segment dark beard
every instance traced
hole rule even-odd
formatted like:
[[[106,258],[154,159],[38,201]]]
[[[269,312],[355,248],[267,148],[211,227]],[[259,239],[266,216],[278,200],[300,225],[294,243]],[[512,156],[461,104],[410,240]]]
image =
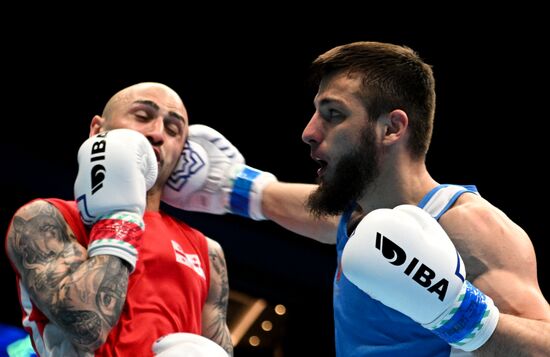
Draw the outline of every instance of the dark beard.
[[[310,211],[315,217],[319,218],[323,216],[342,214],[350,205],[358,200],[363,194],[367,186],[378,176],[379,170],[379,153],[375,141],[374,127],[369,124],[363,131],[360,145],[352,149],[349,153],[342,157],[336,165],[334,176],[329,180],[320,180],[318,188],[308,196],[307,206]]]

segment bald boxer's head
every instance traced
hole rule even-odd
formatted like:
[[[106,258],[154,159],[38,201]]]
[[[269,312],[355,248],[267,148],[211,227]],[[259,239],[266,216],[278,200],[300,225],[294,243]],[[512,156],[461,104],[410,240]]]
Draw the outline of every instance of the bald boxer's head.
[[[159,165],[159,173],[156,187],[162,187],[170,175],[178,160],[183,148],[188,132],[188,113],[179,95],[169,87],[161,83],[149,82],[143,82],[123,89],[112,96],[105,106],[101,116],[97,115],[91,120],[90,135],[94,135],[100,132],[112,129],[125,128],[135,130],[146,136],[155,151]]]
[[[164,101],[167,107],[177,113],[179,112],[182,116],[187,117],[187,111],[181,99],[177,93],[169,87],[163,84],[154,82],[142,82],[123,89],[118,92],[111,97],[105,106],[102,115],[104,118],[108,119],[115,115],[120,108],[141,96],[155,95],[159,98],[164,97]]]

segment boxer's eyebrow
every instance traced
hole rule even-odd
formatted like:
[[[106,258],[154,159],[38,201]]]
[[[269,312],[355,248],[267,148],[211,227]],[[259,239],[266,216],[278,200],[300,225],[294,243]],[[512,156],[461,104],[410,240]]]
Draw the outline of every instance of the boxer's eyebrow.
[[[155,101],[147,100],[137,100],[132,103],[136,104],[140,104],[148,106],[157,111],[161,110],[160,109],[159,105],[154,102]]]
[[[137,100],[132,103],[137,104],[139,104],[147,106],[155,110],[155,111],[159,111],[160,109],[159,105],[154,102],[155,101],[147,100]],[[183,116],[178,113],[173,111],[169,111],[167,116],[173,117],[183,122],[185,122],[185,120]]]

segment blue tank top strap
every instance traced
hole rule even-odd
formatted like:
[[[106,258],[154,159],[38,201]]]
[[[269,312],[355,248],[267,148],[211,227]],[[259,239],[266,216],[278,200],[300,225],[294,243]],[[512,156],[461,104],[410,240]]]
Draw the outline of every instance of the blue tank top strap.
[[[441,184],[427,193],[419,203],[418,206],[423,209],[436,219],[439,219],[455,202],[463,193],[468,192],[480,195],[479,194],[475,185],[461,185]]]
[[[354,203],[349,206],[343,213],[340,219],[338,227],[337,238],[337,245],[344,244],[346,243],[349,238],[347,232],[347,227],[348,221],[349,221],[352,214],[356,207],[356,203]]]

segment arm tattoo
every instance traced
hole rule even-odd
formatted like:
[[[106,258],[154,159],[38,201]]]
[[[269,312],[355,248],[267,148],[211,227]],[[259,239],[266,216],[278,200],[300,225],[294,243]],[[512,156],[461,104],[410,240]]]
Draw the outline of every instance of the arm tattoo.
[[[28,291],[33,301],[48,318],[62,328],[75,344],[88,350],[94,350],[102,343],[110,330],[116,323],[125,301],[128,281],[128,269],[117,257],[102,255],[88,259],[86,249],[79,244],[71,229],[57,210],[48,203],[38,201],[23,208],[16,214],[8,234],[8,252],[20,274],[22,282]]]
[[[125,301],[127,288],[127,268],[117,257],[102,256],[93,258],[86,262],[86,268],[74,274],[72,278],[64,288],[66,298],[56,307],[59,317],[58,324],[70,332],[77,342],[82,345],[92,345],[96,344],[104,330],[109,331],[116,323]]]
[[[108,263],[104,268],[105,274],[97,289],[96,302],[98,309],[104,318],[110,326],[114,326],[118,319],[119,314],[122,310],[126,297],[128,282],[128,270],[126,265],[121,262],[119,258],[110,259]]]
[[[38,300],[49,305],[56,303],[58,287],[67,274],[75,271],[86,258],[86,253],[83,247],[77,245],[75,235],[70,236],[66,226],[59,214],[49,204],[31,205],[24,215],[30,217],[26,219],[22,214],[14,217],[12,228],[9,233],[9,249],[13,252],[14,262],[21,274],[22,279],[30,293],[39,298]]]
[[[101,329],[101,321],[97,313],[90,311],[77,311],[67,310],[62,312],[56,322],[60,327],[66,331],[68,331],[73,338],[75,343],[79,345],[86,346],[94,345],[100,337]]]
[[[219,284],[220,291],[219,292],[219,298],[215,302],[216,307],[225,315],[223,317],[225,321],[225,316],[227,311],[229,292],[229,288],[227,270],[226,263],[224,258],[219,251],[212,249],[209,253],[211,268],[215,273],[210,276],[214,275],[217,284]]]
[[[203,321],[204,335],[220,345],[232,356],[233,350],[230,333],[226,322],[229,293],[229,287],[226,263],[220,246],[216,243],[214,247],[209,246],[210,270],[210,285],[208,298],[205,308],[206,314]]]

